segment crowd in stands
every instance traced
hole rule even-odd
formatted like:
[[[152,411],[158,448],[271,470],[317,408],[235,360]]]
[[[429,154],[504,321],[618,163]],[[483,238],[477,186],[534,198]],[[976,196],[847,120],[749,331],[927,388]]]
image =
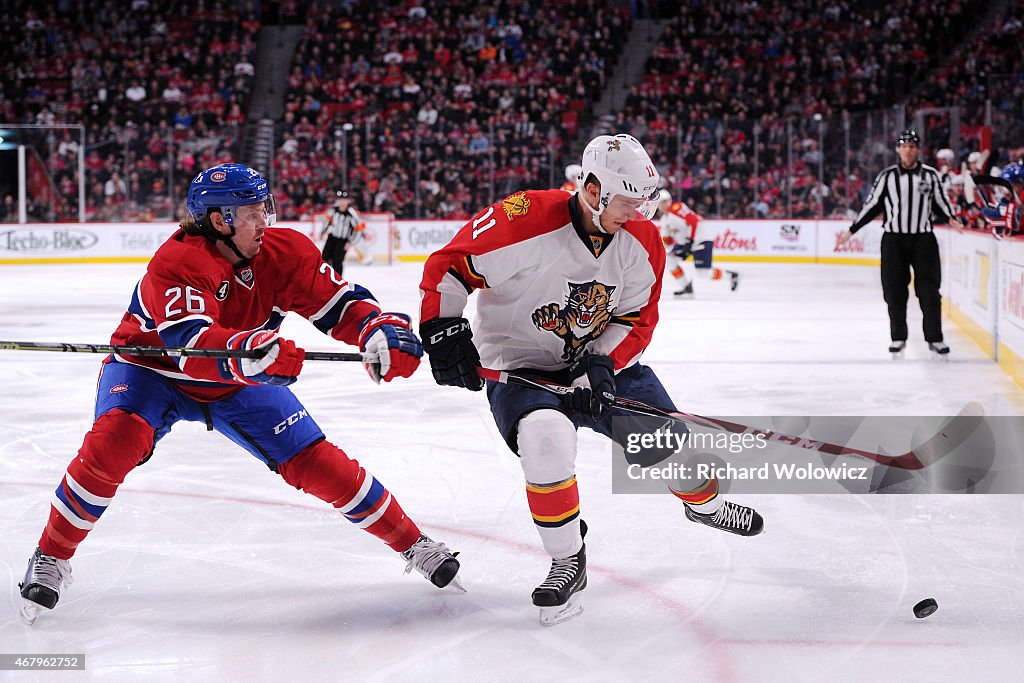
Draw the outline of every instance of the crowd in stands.
[[[361,211],[388,211],[400,217],[465,218],[489,201],[519,189],[559,185],[562,167],[579,159],[577,131],[589,132],[591,113],[618,61],[632,22],[628,4],[610,0],[564,0],[482,4],[466,0],[319,1],[310,7],[255,0],[97,0],[41,4],[27,0],[0,0],[0,28],[20,38],[0,44],[0,122],[84,125],[89,220],[141,220],[179,216],[184,188],[199,167],[241,157],[240,141],[254,75],[257,32],[268,13],[305,24],[288,80],[284,117],[277,125],[272,175],[283,218],[305,218],[325,208],[334,189],[347,188]],[[958,105],[962,109],[958,163],[974,151],[989,100],[996,143],[1006,157],[1021,153],[1024,140],[1023,0],[1010,0],[1004,13],[981,20],[988,5],[982,0],[956,0],[932,6],[904,0],[751,0],[723,3],[695,1],[647,3],[669,25],[610,129],[637,135],[651,152],[675,194],[707,216],[762,217],[848,216],[858,209],[876,171],[895,160],[890,138],[922,108]],[[78,130],[50,129],[31,142],[52,179],[53,213],[42,201],[30,209],[35,219],[76,219]],[[949,146],[948,120],[925,119],[926,162],[939,147]],[[1,198],[0,220],[12,220],[9,197]]]
[[[558,165],[594,101],[598,99],[630,29],[629,8],[607,0],[559,1],[530,0],[513,3],[481,4],[472,0],[447,0],[429,3],[385,2],[324,3],[308,15],[305,36],[296,53],[275,165],[277,185],[288,201],[281,202],[287,216],[296,217],[325,202],[336,187],[348,187],[362,210],[391,212],[400,217],[465,218],[496,197],[524,187],[547,187],[551,182],[551,168]]]
[[[912,121],[915,107],[956,104],[945,92],[916,95],[901,117],[886,117],[884,109],[905,101],[923,79],[938,68],[977,23],[985,4],[979,0],[958,0],[925,6],[908,0],[864,1],[763,0],[731,3],[681,3],[649,61],[644,82],[634,88],[616,125],[644,139],[677,194],[704,214],[740,217],[847,216],[859,207],[874,175],[884,164],[874,148],[880,143],[883,152],[893,149],[882,137],[887,130],[891,139],[900,125],[894,118]],[[844,158],[844,124],[853,124],[852,159]],[[871,140],[864,122],[874,115]],[[819,183],[819,160],[822,165],[823,183]],[[890,154],[884,163],[893,163],[896,155]]]
[[[1,0],[0,30],[11,39],[0,42],[0,122],[47,125],[83,125],[85,130],[87,212],[90,220],[141,220],[172,217],[188,183],[199,167],[237,157],[240,128],[248,106],[246,97],[252,84],[259,13],[255,3],[194,0],[67,0],[57,3],[40,3],[29,0]],[[77,157],[81,135],[71,128],[17,133],[32,144],[50,175],[56,199],[53,204],[38,204],[31,209],[36,219],[77,220]]]

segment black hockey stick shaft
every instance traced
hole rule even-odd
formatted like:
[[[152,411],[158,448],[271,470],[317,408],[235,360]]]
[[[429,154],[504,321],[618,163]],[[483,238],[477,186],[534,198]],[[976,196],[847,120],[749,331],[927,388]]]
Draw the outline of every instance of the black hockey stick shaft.
[[[264,351],[254,350],[183,347],[167,347],[128,345],[107,345],[10,341],[0,341],[0,350],[65,352],[97,354],[114,354],[133,356],[229,358],[258,359],[265,355]],[[365,362],[361,353],[309,351],[305,351],[305,360],[318,361],[346,361]]]
[[[803,437],[798,437],[715,418],[661,408],[623,397],[615,397],[614,405],[623,410],[639,414],[673,419],[701,426],[739,434],[763,435],[766,441],[781,443],[834,456],[853,456],[867,459],[883,465],[909,470],[919,470],[941,458],[960,445],[977,427],[981,418],[978,404],[970,404],[942,430],[915,450],[897,455],[890,455],[868,451]],[[574,388],[550,382],[535,380],[511,373],[489,369],[480,368],[479,373],[482,378],[503,383],[532,387],[560,395],[571,393]]]

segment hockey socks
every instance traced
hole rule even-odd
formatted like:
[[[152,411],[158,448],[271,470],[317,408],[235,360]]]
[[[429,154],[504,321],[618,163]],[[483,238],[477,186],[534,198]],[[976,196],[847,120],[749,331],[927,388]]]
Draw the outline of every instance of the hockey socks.
[[[329,503],[343,514],[353,524],[384,541],[387,545],[398,552],[406,551],[420,538],[421,532],[385,487],[354,460],[349,458],[343,451],[325,440],[321,440],[278,467],[278,472],[287,483]]]
[[[527,497],[530,510],[546,551],[553,557],[564,557],[574,554],[580,549],[582,542],[578,522],[580,506],[576,478],[573,476],[564,481],[548,484],[527,484]]]
[[[51,500],[49,519],[38,544],[42,554],[63,560],[69,560],[109,505],[118,488],[128,474],[151,453],[154,442],[154,431],[142,417],[118,410],[112,410],[98,418],[85,437],[77,456],[69,465]]]

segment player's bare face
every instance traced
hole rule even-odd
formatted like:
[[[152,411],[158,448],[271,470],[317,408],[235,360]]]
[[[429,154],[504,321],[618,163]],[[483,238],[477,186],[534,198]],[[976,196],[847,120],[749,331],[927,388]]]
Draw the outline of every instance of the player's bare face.
[[[634,218],[643,201],[638,199],[627,198],[620,195],[614,195],[600,217],[601,226],[608,234],[613,234],[624,226],[626,222]]]
[[[240,252],[247,258],[251,259],[258,254],[262,246],[262,238],[267,225],[267,215],[263,204],[257,204],[239,207],[235,210],[235,235],[232,239]]]
[[[901,165],[905,168],[913,168],[917,162],[919,152],[919,148],[916,144],[909,142],[905,142],[898,145],[897,150],[900,160]]]

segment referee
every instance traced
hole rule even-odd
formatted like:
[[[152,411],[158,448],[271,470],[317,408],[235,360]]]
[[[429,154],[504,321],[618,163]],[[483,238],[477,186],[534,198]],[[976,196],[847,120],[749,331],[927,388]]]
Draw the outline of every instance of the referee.
[[[352,200],[348,191],[338,189],[335,194],[336,198],[335,203],[324,222],[320,237],[327,236],[322,252],[322,257],[336,272],[340,277],[342,273],[347,250],[355,232],[360,229],[361,220],[358,213],[352,206]]]
[[[904,350],[908,334],[906,318],[911,268],[914,275],[914,289],[922,310],[924,336],[930,350],[940,355],[948,354],[950,349],[943,339],[941,323],[941,269],[938,245],[933,230],[932,212],[944,223],[947,219],[953,227],[962,228],[936,169],[919,161],[920,139],[916,131],[903,130],[897,140],[898,164],[886,168],[877,176],[869,196],[856,220],[837,242],[842,247],[859,229],[884,212],[883,233],[881,244],[881,282],[890,320],[891,342],[888,350],[895,355]]]

